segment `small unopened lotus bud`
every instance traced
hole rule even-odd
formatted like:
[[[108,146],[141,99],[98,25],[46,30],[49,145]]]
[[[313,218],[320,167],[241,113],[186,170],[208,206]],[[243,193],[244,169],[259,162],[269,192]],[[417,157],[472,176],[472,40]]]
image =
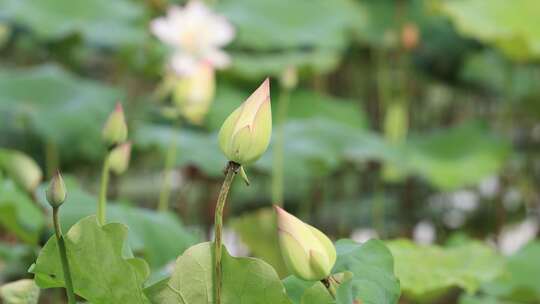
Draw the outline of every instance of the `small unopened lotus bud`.
[[[130,158],[131,152],[131,142],[127,142],[117,146],[110,152],[109,156],[109,163],[111,171],[118,175],[124,173],[127,169],[129,165]]]
[[[102,131],[102,136],[104,140],[108,145],[113,146],[120,143],[124,142],[127,138],[128,132],[123,109],[121,104],[117,103],[115,110],[110,114],[106,122]]]
[[[179,110],[187,120],[195,124],[201,124],[210,108],[215,96],[215,73],[214,68],[210,63],[202,62],[192,74],[179,77],[173,95],[173,99]]]
[[[281,76],[281,85],[287,89],[292,89],[296,87],[298,83],[298,73],[297,69],[293,66],[288,66],[283,72]]]
[[[405,50],[412,50],[417,47],[418,44],[420,39],[420,35],[419,30],[417,25],[413,23],[407,23],[403,26],[401,34],[401,41],[402,45]]]
[[[62,177],[59,171],[57,171],[50,182],[48,187],[46,191],[46,198],[50,205],[54,208],[58,208],[62,205],[66,198],[66,188]]]
[[[317,229],[303,222],[279,207],[274,206],[277,214],[278,234],[282,256],[289,271],[294,275],[304,280],[311,281],[316,281],[321,280],[329,276],[336,261],[336,250],[329,238]]]
[[[26,191],[31,193],[35,191],[42,179],[43,175],[41,170],[37,163],[31,158],[25,154],[17,151],[6,151],[2,156],[2,165],[7,175],[12,178],[14,182]]]
[[[229,160],[242,165],[247,165],[257,160],[266,150],[269,144],[271,135],[272,125],[270,98],[270,88],[269,79],[266,79],[250,97],[225,120],[219,132],[219,144],[222,151]]]

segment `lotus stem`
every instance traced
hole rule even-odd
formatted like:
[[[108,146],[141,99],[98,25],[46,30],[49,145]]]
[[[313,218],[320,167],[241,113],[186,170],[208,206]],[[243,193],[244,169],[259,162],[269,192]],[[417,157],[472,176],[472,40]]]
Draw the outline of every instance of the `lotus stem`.
[[[272,202],[279,206],[283,206],[284,192],[283,186],[284,184],[284,147],[285,141],[284,126],[286,121],[291,89],[283,85],[282,84],[279,99],[276,120],[277,129],[275,143],[272,151],[273,155],[272,174]]]
[[[215,248],[214,252],[215,284],[215,304],[221,304],[222,278],[222,267],[221,263],[222,255],[222,239],[223,217],[223,213],[229,191],[233,181],[240,168],[240,165],[234,162],[229,162],[225,170],[225,179],[222,185],[218,198],[215,211],[215,229],[214,242]]]
[[[107,195],[109,178],[110,172],[109,153],[107,153],[103,164],[101,180],[100,193],[98,204],[97,213],[97,217],[99,225],[105,225],[106,221],[106,213]]]
[[[66,292],[68,301],[68,304],[76,304],[76,300],[73,288],[73,284],[67,256],[67,252],[59,221],[58,213],[59,211],[59,207],[53,207],[53,219],[55,231],[56,238],[58,246],[64,278],[66,288]]]
[[[172,173],[175,163],[177,152],[177,137],[174,133],[169,144],[166,154],[166,157],[164,166],[163,177],[163,181],[159,196],[159,200],[157,210],[160,212],[166,212],[169,208],[170,197],[171,191]]]

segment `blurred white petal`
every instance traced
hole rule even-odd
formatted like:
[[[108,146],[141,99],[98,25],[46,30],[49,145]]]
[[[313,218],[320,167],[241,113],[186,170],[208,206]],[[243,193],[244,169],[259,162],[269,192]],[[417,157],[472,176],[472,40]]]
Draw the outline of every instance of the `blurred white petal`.
[[[436,231],[434,225],[429,221],[423,220],[418,223],[414,228],[413,233],[413,237],[416,243],[427,245],[431,244],[435,241],[436,237]]]
[[[170,62],[170,66],[175,73],[180,76],[187,76],[191,75],[196,72],[199,63],[195,58],[187,54],[178,52],[172,55]]]
[[[231,60],[228,54],[221,50],[217,49],[211,49],[213,50],[208,50],[204,55],[204,59],[214,66],[214,67],[218,69],[222,69],[227,67],[231,64]]]
[[[510,255],[518,251],[522,247],[530,241],[534,239],[539,229],[539,223],[537,219],[531,218],[518,224],[510,226],[504,227],[499,237],[499,247],[503,254]]]

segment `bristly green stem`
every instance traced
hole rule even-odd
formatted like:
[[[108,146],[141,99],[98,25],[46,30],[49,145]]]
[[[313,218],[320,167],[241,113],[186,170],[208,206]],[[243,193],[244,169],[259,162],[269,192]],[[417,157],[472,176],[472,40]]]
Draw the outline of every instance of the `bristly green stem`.
[[[163,181],[159,196],[159,200],[157,210],[160,212],[165,212],[169,209],[169,205],[171,190],[172,171],[174,167],[177,153],[177,135],[174,133],[171,139],[170,144],[167,150],[163,174]]]
[[[107,194],[110,171],[109,154],[108,152],[104,160],[102,171],[100,193],[97,211],[97,217],[99,225],[105,225],[106,221],[106,214]]]
[[[285,140],[284,131],[284,127],[287,115],[291,89],[281,85],[279,100],[276,119],[277,132],[276,133],[275,143],[272,150],[273,155],[272,176],[272,202],[278,206],[282,206],[284,193],[283,187],[284,181],[284,146]]]
[[[76,302],[75,294],[74,293],[72,279],[67,256],[67,252],[58,217],[59,208],[55,207],[53,210],[53,219],[55,231],[56,238],[58,246],[64,278],[66,289],[67,296],[68,300],[68,304],[75,304]]]
[[[215,304],[221,304],[222,274],[222,267],[221,263],[222,253],[222,239],[223,217],[223,212],[229,191],[233,181],[240,168],[240,165],[234,162],[229,162],[225,170],[225,179],[222,185],[216,205],[215,214],[215,227],[214,246],[215,244],[214,255],[215,281],[214,280],[215,300]]]

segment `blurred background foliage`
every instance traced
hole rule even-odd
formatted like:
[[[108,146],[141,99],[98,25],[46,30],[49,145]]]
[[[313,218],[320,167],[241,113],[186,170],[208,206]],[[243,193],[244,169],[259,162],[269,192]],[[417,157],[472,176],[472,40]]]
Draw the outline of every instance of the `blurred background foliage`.
[[[217,145],[217,131],[223,121],[267,75],[272,78],[272,102],[275,116],[285,93],[291,96],[284,126],[284,206],[336,238],[349,237],[361,242],[372,236],[387,240],[402,287],[402,303],[540,303],[540,243],[534,240],[539,235],[540,179],[540,3],[536,0],[333,0],[221,0],[208,3],[236,27],[236,37],[226,50],[232,57],[231,67],[218,73],[215,99],[201,126],[182,119],[180,124],[163,115],[161,87],[167,49],[149,32],[149,22],[178,1],[168,0],[39,0],[0,0],[0,284],[29,277],[26,271],[51,231],[43,186],[32,192],[13,166],[13,156],[34,158],[47,179],[58,166],[67,176],[68,200],[61,212],[65,231],[82,217],[94,213],[101,161],[107,151],[101,141],[101,129],[116,100],[124,103],[134,150],[128,174],[112,179],[110,219],[129,225],[129,246],[152,266],[153,282],[171,270],[166,266],[189,246],[208,237],[215,201],[226,162]],[[271,178],[276,135],[269,150],[257,163],[247,169],[253,184],[247,188],[237,181],[228,208],[229,243],[233,253],[249,253],[269,261],[283,277],[286,273],[275,246],[273,217],[268,208],[272,202]],[[177,146],[170,212],[156,212],[163,163],[171,141]],[[292,67],[298,73],[299,85],[288,91],[283,84],[283,74]],[[9,304],[13,286],[0,287],[2,298]],[[58,294],[51,292],[42,303],[53,303]]]

